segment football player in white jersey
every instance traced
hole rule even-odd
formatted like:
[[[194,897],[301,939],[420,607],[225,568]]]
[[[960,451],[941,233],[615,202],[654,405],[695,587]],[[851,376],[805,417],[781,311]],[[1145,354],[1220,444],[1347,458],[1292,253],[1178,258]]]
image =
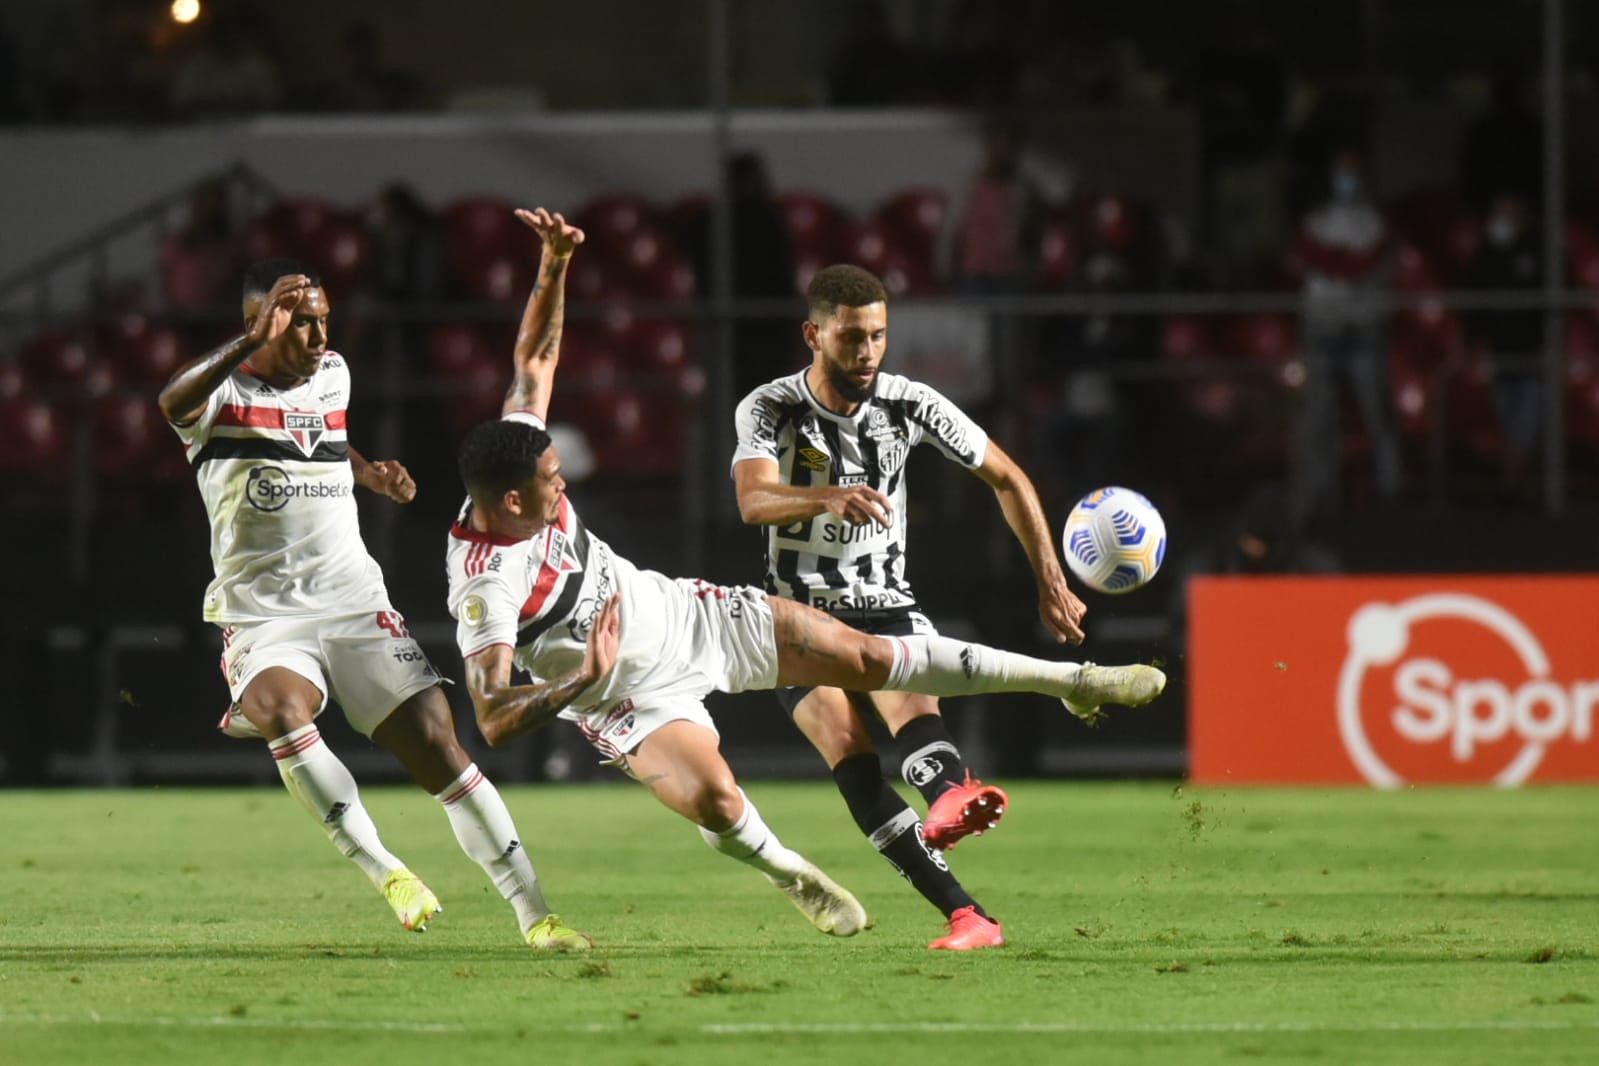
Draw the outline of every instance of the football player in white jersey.
[[[932,635],[872,636],[851,628],[813,607],[748,587],[723,587],[638,569],[589,531],[565,496],[559,455],[544,427],[559,352],[528,344],[524,333],[517,345],[514,382],[501,420],[480,425],[460,445],[460,469],[470,497],[451,533],[448,552],[451,609],[480,728],[490,743],[541,727],[559,716],[575,720],[597,749],[649,787],[663,803],[700,825],[711,846],[760,867],[782,888],[785,877],[807,882],[804,860],[778,844],[733,779],[718,749],[718,736],[701,701],[712,690],[731,692],[787,686],[830,686],[850,691],[911,691],[938,696],[1021,690],[1055,695],[1081,715],[1108,701],[1137,706],[1154,698],[1164,686],[1164,674],[1148,666],[1106,667],[1046,661]],[[824,932],[838,916],[822,914],[795,898]],[[856,903],[847,914],[858,929],[866,917]],[[513,665],[531,675],[531,684],[513,683]],[[895,821],[882,831],[902,835],[908,825]]]
[[[719,752],[719,736],[702,700],[716,667],[759,678],[765,664],[740,656],[735,632],[694,624],[696,612],[737,627],[758,613],[754,605],[745,616],[745,597],[759,590],[692,585],[686,595],[660,575],[637,570],[586,529],[562,493],[558,465],[533,473],[539,458],[526,445],[549,440],[544,423],[559,355],[564,289],[559,275],[540,274],[513,351],[514,380],[503,406],[504,421],[477,427],[462,444],[462,467],[471,497],[448,539],[449,608],[458,621],[458,642],[480,729],[490,744],[533,729],[559,714],[572,720],[607,760],[640,781],[666,806],[696,824],[708,846],[760,871],[824,934],[852,936],[870,923],[855,897],[772,833]],[[562,217],[540,208],[516,216],[541,236],[546,263],[563,262],[583,236]],[[629,595],[628,669],[614,669],[621,597]],[[535,475],[546,492],[534,514],[506,511],[507,497],[528,502],[527,483]],[[540,300],[555,301],[543,329],[528,328]],[[512,663],[526,670],[544,684],[528,687],[511,684]],[[584,678],[607,678],[601,685],[575,684],[560,677],[575,667]],[[610,633],[610,642],[594,647],[589,632]],[[558,461],[553,448],[542,453],[552,465]]]
[[[353,726],[395,754],[418,784],[438,798],[464,851],[478,862],[515,911],[525,941],[535,949],[582,950],[592,942],[551,913],[503,800],[458,743],[439,677],[389,601],[381,572],[362,544],[353,492],[356,484],[405,504],[416,489],[401,463],[366,461],[347,441],[350,371],[343,357],[327,349],[328,297],[313,274],[293,260],[263,260],[248,268],[243,292],[244,333],[179,369],[159,395],[160,409],[183,441],[211,519],[214,580],[206,591],[204,617],[224,629],[223,668],[234,702],[218,726],[231,735],[265,738],[286,787],[338,847],[377,887],[407,930],[424,931],[441,904],[425,884],[383,845],[347,768],[322,740],[314,720],[332,696]]]
[[[835,265],[819,271],[809,283],[803,337],[814,358],[805,369],[761,386],[742,399],[735,416],[737,444],[731,467],[744,522],[767,527],[767,592],[812,605],[863,631],[892,637],[934,632],[904,578],[906,465],[914,445],[925,442],[990,484],[1038,579],[1040,618],[1058,640],[1080,642],[1084,604],[1068,589],[1037,492],[1015,462],[951,401],[923,384],[881,370],[887,339],[887,293],[879,278],[854,265]],[[779,689],[779,700],[826,761],[857,825],[885,858],[949,920],[950,932],[932,945],[965,950],[1003,944],[1002,929],[962,887],[938,852],[996,824],[1008,801],[1003,791],[972,778],[932,696],[907,692],[850,693],[833,686]],[[863,716],[876,712],[900,747],[902,777],[928,802],[928,818],[919,826],[912,811],[885,779]]]

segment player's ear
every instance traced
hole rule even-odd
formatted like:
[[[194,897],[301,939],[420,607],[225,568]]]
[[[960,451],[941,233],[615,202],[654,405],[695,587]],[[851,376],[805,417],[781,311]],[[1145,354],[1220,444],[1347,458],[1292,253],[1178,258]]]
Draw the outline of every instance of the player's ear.
[[[802,333],[805,344],[812,352],[819,349],[819,326],[812,318],[806,318],[802,323]]]
[[[519,490],[513,489],[504,493],[501,499],[501,505],[507,513],[520,517],[523,513],[523,500]]]

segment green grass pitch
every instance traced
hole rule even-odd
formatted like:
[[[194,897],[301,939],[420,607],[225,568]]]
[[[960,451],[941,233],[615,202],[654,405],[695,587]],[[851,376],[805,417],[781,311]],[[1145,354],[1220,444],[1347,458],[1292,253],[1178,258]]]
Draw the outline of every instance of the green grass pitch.
[[[709,851],[691,828],[631,785],[505,790],[553,905],[600,944],[590,956],[541,956],[520,945],[511,913],[456,846],[438,805],[418,790],[370,789],[366,798],[388,844],[433,886],[447,908],[425,935],[409,934],[284,792],[266,789],[0,793],[0,1061],[7,1064],[354,1063],[915,1063],[1591,1063],[1599,1060],[1599,791],[1207,791],[1152,784],[1015,783],[1002,830],[962,844],[950,858],[965,883],[1006,926],[1007,948],[961,955],[926,950],[942,921],[868,848],[827,783],[747,785],[773,828],[857,892],[877,926],[848,941],[820,936],[758,874]]]

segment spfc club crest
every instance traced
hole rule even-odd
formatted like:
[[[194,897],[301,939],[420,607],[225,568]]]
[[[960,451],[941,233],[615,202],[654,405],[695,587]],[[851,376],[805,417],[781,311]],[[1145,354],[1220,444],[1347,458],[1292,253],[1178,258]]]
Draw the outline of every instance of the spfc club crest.
[[[323,415],[316,413],[284,412],[284,427],[304,455],[308,458],[312,456],[316,448],[327,432]]]

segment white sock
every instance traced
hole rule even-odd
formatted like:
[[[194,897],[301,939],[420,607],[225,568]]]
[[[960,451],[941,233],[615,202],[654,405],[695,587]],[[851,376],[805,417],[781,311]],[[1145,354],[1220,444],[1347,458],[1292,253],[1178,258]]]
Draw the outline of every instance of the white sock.
[[[523,934],[549,913],[530,859],[520,842],[511,816],[495,786],[472,764],[452,783],[436,795],[444,809],[463,851],[483,868],[499,892],[514,907]]]
[[[895,647],[894,662],[883,688],[947,697],[996,692],[1032,692],[1064,697],[1081,666],[1077,663],[1050,661],[939,636],[886,637]]]
[[[744,801],[744,812],[732,827],[719,833],[700,826],[700,833],[708,845],[719,852],[760,870],[774,880],[789,883],[809,865],[801,855],[785,847],[764,822],[755,806],[740,789],[740,794]]]
[[[314,724],[308,724],[268,743],[286,788],[311,815],[317,819],[340,852],[355,863],[376,887],[381,888],[388,874],[403,867],[403,863],[383,847],[374,823],[360,801],[355,780],[343,763],[325,744]]]

